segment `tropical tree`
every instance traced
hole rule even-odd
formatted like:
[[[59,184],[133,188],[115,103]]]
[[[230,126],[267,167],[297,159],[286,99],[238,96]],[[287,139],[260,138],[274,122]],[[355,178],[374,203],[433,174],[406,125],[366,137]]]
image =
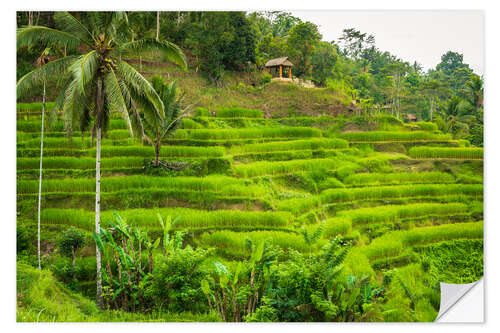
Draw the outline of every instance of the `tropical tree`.
[[[141,119],[139,115],[139,107],[147,113],[154,113],[156,117],[164,117],[164,107],[162,101],[150,83],[141,74],[125,61],[121,57],[130,53],[152,50],[160,51],[173,62],[184,68],[187,66],[184,54],[176,45],[166,41],[158,41],[153,38],[130,41],[124,31],[128,24],[126,12],[87,12],[71,14],[67,12],[55,12],[54,17],[58,29],[41,26],[20,27],[17,31],[17,48],[28,47],[37,43],[59,46],[75,51],[75,53],[50,62],[28,73],[17,82],[17,93],[19,97],[34,87],[42,84],[45,79],[59,80],[60,92],[51,111],[64,113],[67,130],[71,130],[78,122],[82,131],[92,128],[92,138],[96,137],[96,193],[95,218],[96,232],[100,233],[100,173],[102,132],[107,129],[111,112],[119,112],[125,120],[131,135],[141,133]],[[103,307],[102,292],[101,261],[100,250],[96,245],[97,281],[97,301],[99,306]]]
[[[472,75],[469,81],[466,82],[464,92],[466,97],[464,99],[465,104],[464,107],[472,111],[474,115],[478,115],[481,108],[483,108],[483,100],[484,96],[483,81],[478,75]]]
[[[446,103],[440,112],[437,121],[439,127],[442,131],[456,135],[460,132],[467,132],[469,129],[469,124],[475,117],[470,115],[465,114],[461,106],[462,101],[458,96],[454,96]]]
[[[158,75],[154,75],[151,80],[152,85],[163,103],[164,107],[164,116],[160,117],[157,113],[151,112],[144,114],[141,118],[143,126],[145,140],[155,148],[155,155],[154,166],[158,167],[160,163],[159,159],[162,139],[175,130],[183,117],[188,116],[191,105],[183,109],[181,104],[184,96],[179,90],[175,81],[168,83],[164,82],[163,78]]]

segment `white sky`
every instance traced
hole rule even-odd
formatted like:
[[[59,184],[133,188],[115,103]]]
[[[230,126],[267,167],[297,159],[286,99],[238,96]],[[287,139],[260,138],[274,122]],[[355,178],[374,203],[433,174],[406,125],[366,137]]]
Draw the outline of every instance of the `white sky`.
[[[338,40],[344,28],[355,28],[361,32],[375,35],[375,46],[383,51],[387,51],[408,62],[418,61],[426,70],[435,67],[440,61],[441,56],[449,50],[463,54],[465,62],[478,74],[484,74],[484,16],[482,11],[379,11],[315,11],[291,11],[292,15],[298,17],[303,21],[309,21],[318,25],[324,41]]]

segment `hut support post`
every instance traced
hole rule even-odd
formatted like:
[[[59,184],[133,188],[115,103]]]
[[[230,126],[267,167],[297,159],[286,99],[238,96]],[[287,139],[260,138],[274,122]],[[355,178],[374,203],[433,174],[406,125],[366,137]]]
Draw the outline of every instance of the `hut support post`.
[[[279,68],[280,68],[280,80],[282,77],[282,70],[283,68],[281,64]]]
[[[289,79],[292,79],[292,69],[293,68],[289,67],[288,68]]]

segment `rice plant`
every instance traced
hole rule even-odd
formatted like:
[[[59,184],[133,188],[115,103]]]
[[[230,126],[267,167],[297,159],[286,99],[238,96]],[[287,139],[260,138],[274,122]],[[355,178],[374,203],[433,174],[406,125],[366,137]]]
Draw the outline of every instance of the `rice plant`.
[[[349,147],[349,143],[345,140],[333,138],[314,138],[316,139],[297,140],[282,142],[273,142],[235,146],[228,152],[232,154],[240,154],[254,152],[254,153],[271,152],[279,151],[302,150],[327,149],[340,149]]]
[[[163,146],[160,152],[160,157],[222,157],[225,151],[223,147],[207,147],[185,146]],[[155,153],[154,147],[146,146],[102,146],[101,156],[106,157],[129,156],[139,156],[148,158],[152,158]],[[91,157],[95,155],[95,148],[88,149],[88,153]]]
[[[386,141],[403,142],[434,141],[447,141],[452,139],[451,134],[446,134],[423,131],[402,132],[388,131],[371,131],[369,132],[348,132],[340,134],[339,137],[348,141],[353,142],[382,142]]]
[[[176,131],[173,136],[176,139],[214,140],[239,139],[262,138],[284,138],[307,137],[321,137],[322,135],[321,131],[317,129],[300,127],[278,127],[276,128],[257,128],[235,129],[203,129],[193,130],[181,129]]]
[[[241,179],[223,176],[191,177],[162,177],[140,176],[121,176],[117,177],[104,177],[101,181],[101,190],[104,192],[111,192],[129,189],[152,188],[178,189],[203,192],[209,191],[225,195],[245,196],[254,197],[261,197],[267,195],[267,189],[262,186],[253,184]],[[68,179],[48,179],[44,181],[43,188],[43,192],[91,192],[95,191],[95,180],[91,179]],[[34,193],[38,191],[38,182],[34,180],[19,180],[17,183],[17,193],[21,194]]]
[[[371,260],[386,256],[385,257],[399,255],[404,247],[419,244],[424,244],[448,240],[459,239],[483,238],[483,222],[469,222],[467,223],[444,224],[438,226],[424,227],[401,231],[393,231],[373,240],[370,244],[359,249]]]
[[[307,159],[303,160],[298,160],[274,162],[263,161],[246,164],[235,165],[235,174],[241,177],[252,177],[264,175],[272,175],[288,173],[300,171],[311,171],[321,169],[333,169],[342,165],[342,161],[339,159]]]
[[[462,147],[458,148],[438,147],[424,147],[412,147],[409,151],[409,156],[413,158],[426,158],[437,159],[441,158],[458,159],[483,159],[483,148],[470,148]]]
[[[250,240],[253,244],[257,244],[262,241],[268,242],[270,244],[279,246],[285,249],[293,249],[302,252],[309,251],[309,245],[304,241],[304,237],[301,235],[289,232],[279,231],[257,231],[245,232],[223,231],[216,231],[212,233],[204,233],[201,237],[201,243],[206,246],[216,247],[218,249],[225,249],[226,253],[243,255],[250,254],[250,252],[247,247],[247,240]]]
[[[283,228],[289,225],[292,219],[291,213],[285,212],[267,212],[227,210],[207,211],[184,208],[163,208],[159,209],[141,209],[123,210],[119,212],[120,216],[126,219],[128,224],[141,227],[154,228],[158,228],[158,218],[157,214],[159,214],[165,219],[169,216],[180,216],[179,221],[175,225],[176,229],[198,230],[201,229],[224,229],[279,228]],[[92,230],[94,216],[93,212],[89,211],[70,209],[43,209],[41,216],[42,222],[46,224],[60,224],[82,228]],[[109,226],[109,222],[113,220],[113,216],[111,211],[101,211],[103,227]]]
[[[233,108],[224,109],[216,111],[216,117],[225,118],[245,117],[248,118],[262,118],[263,116],[262,112],[259,110],[249,109],[238,107],[231,107]]]
[[[352,224],[350,220],[345,218],[339,217],[332,217],[334,218],[327,219],[325,222],[323,233],[323,237],[328,238],[335,237],[333,236],[339,235],[343,235],[348,233],[352,230],[351,229]]]
[[[338,216],[348,219],[355,225],[382,222],[393,222],[403,218],[442,214],[443,215],[448,215],[460,213],[464,213],[468,211],[468,205],[461,203],[450,203],[446,204],[430,203],[416,203],[418,204],[400,205],[391,205],[372,207],[362,208],[354,210],[345,211],[341,211],[337,213]]]
[[[327,203],[352,201],[370,199],[397,198],[435,196],[440,196],[461,194],[473,196],[483,196],[483,188],[482,184],[427,184],[425,185],[400,185],[388,186],[336,189],[331,189],[323,191],[320,196],[323,204]]]
[[[441,172],[397,172],[395,173],[360,173],[349,176],[343,179],[344,184],[347,184],[357,186],[397,184],[406,184],[413,183],[417,184],[432,183],[452,183],[456,181],[452,174]]]
[[[49,169],[91,169],[95,168],[95,158],[87,157],[48,157],[43,159],[44,168]],[[140,157],[114,157],[110,158],[106,158],[101,161],[101,168],[127,168],[142,167],[144,163],[144,158]],[[34,169],[39,167],[39,158],[17,158],[17,169]]]

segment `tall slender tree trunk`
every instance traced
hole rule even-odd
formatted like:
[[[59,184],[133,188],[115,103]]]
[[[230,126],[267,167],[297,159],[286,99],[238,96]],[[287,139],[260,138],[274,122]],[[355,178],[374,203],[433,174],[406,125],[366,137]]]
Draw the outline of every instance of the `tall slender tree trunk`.
[[[41,250],[40,241],[41,229],[40,224],[41,202],[42,178],[42,169],[43,149],[44,127],[45,100],[46,89],[45,80],[43,86],[42,107],[42,112],[41,135],[41,144],[40,157],[39,180],[38,206],[38,217],[37,236],[37,240],[38,262],[38,268],[41,269]]]
[[[157,11],[157,18],[156,16],[157,21],[156,36],[156,41],[159,41],[159,37],[160,25],[160,13],[161,12]]]
[[[433,117],[433,113],[434,101],[431,97],[430,104],[430,120],[432,123]]]
[[[160,145],[159,143],[155,143],[155,157],[154,166],[157,167],[159,166],[159,159],[160,149]]]
[[[102,82],[102,77],[99,76],[97,80],[97,113],[96,144],[96,194],[95,217],[95,230],[98,235],[100,232],[100,174],[101,152],[101,126],[104,100]],[[96,281],[97,286],[96,291],[97,304],[102,310],[104,306],[102,295],[102,286],[101,263],[101,253],[96,243]]]

